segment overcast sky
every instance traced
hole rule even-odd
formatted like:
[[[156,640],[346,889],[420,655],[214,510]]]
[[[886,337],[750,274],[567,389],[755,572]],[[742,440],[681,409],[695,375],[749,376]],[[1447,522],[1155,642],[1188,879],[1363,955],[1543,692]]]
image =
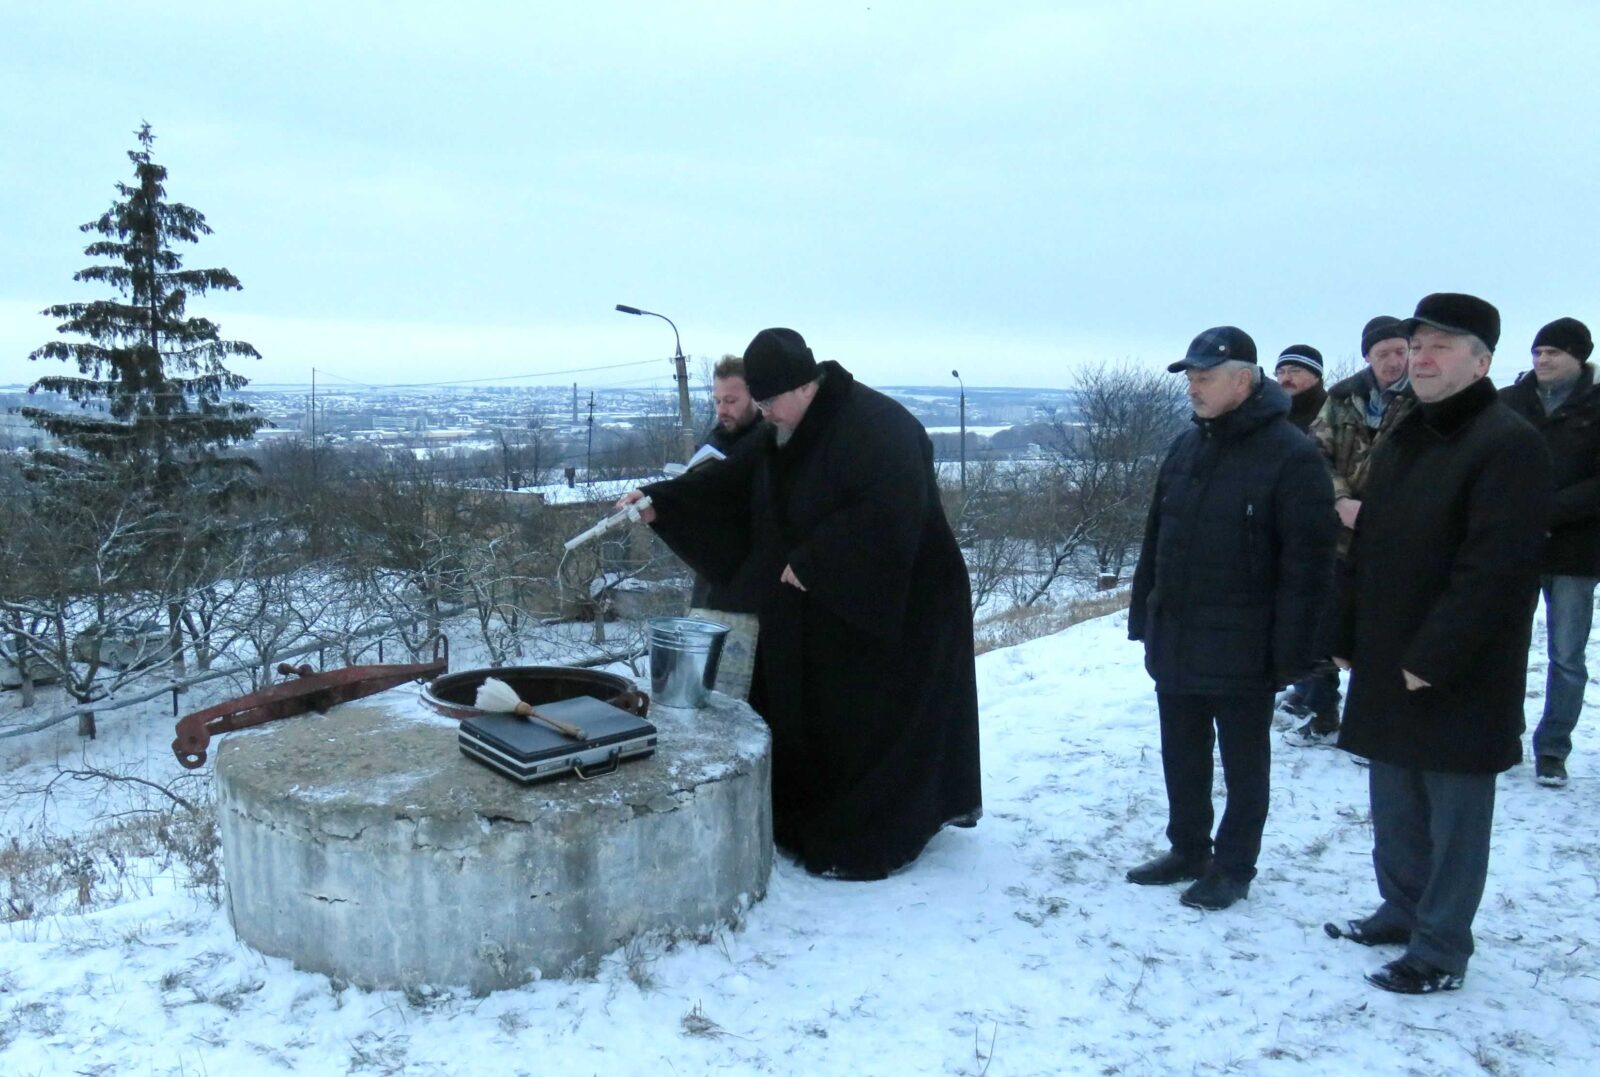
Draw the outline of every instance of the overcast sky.
[[[1500,383],[1525,366],[1533,332],[1551,318],[1571,314],[1599,327],[1600,7],[1592,2],[1181,2],[559,3],[83,3],[55,0],[0,8],[0,236],[0,384],[65,371],[26,356],[56,334],[42,307],[106,294],[70,278],[87,263],[78,226],[109,206],[140,120],[152,123],[171,196],[205,213],[216,234],[184,252],[189,267],[227,266],[246,287],[190,304],[265,356],[235,367],[256,382],[422,382],[520,375],[659,359],[657,364],[543,378],[589,385],[668,381],[673,334],[664,322],[614,313],[618,301],[669,314],[694,357],[740,351],[760,327],[788,324],[870,384],[949,384],[952,366],[972,385],[1069,386],[1076,366],[1098,359],[1170,362],[1203,327],[1232,322],[1251,332],[1265,358],[1291,343],[1313,343],[1337,366],[1355,362],[1360,325],[1374,313],[1406,314],[1427,291],[1472,291],[1500,306],[1505,328],[1493,374]]]

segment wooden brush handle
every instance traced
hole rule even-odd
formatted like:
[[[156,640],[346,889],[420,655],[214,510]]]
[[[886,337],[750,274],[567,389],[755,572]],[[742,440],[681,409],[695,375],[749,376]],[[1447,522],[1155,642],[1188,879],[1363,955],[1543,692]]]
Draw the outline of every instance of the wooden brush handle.
[[[586,739],[586,734],[583,729],[570,723],[543,715],[526,702],[521,702],[516,709],[516,713],[522,716],[539,721],[572,739],[581,740]]]

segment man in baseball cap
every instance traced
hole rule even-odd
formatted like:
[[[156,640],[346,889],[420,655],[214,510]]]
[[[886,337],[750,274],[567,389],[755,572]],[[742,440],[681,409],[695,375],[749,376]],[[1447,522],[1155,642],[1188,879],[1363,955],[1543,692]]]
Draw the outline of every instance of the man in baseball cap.
[[[1195,426],[1175,441],[1160,470],[1133,583],[1128,637],[1144,642],[1146,668],[1156,685],[1171,850],[1126,872],[1130,883],[1160,885],[1194,880],[1179,898],[1185,905],[1215,912],[1249,896],[1268,810],[1273,692],[1308,672],[1316,656],[1317,632],[1330,586],[1335,532],[1330,479],[1315,445],[1287,422],[1289,399],[1277,383],[1263,376],[1250,335],[1231,325],[1202,331],[1169,371],[1186,375]],[[1223,818],[1212,836],[1213,745],[1219,745],[1227,794]]]

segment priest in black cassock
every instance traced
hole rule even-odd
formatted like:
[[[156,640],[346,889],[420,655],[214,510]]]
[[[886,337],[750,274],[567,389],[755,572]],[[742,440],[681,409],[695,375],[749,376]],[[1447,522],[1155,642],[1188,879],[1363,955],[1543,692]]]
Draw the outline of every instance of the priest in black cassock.
[[[835,361],[818,363],[800,335],[791,329],[766,329],[756,336],[744,354],[747,384],[768,422],[755,449],[631,493],[624,502],[649,494],[653,505],[642,514],[673,550],[701,575],[750,597],[759,613],[760,634],[750,701],[773,733],[774,838],[814,873],[856,880],[879,879],[913,861],[933,835],[947,825],[973,826],[982,813],[972,619],[967,570],[940,503],[929,440],[919,421],[895,401],[859,383]]]

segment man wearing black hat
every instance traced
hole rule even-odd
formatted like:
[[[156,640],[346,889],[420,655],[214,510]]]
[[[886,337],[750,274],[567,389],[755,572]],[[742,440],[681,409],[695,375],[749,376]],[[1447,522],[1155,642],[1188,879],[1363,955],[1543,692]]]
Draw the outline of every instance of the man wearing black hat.
[[[1335,384],[1310,431],[1331,467],[1336,508],[1341,524],[1338,548],[1341,560],[1348,551],[1364,488],[1371,452],[1415,404],[1407,375],[1409,341],[1402,322],[1393,316],[1380,315],[1368,320],[1362,331],[1361,348],[1366,367],[1358,373]],[[1333,747],[1338,735],[1340,698],[1338,669],[1328,660],[1322,660],[1310,678],[1291,689],[1287,710],[1305,721],[1285,733],[1284,742],[1295,747]]]
[[[751,702],[773,733],[773,837],[811,872],[849,879],[878,879],[914,860],[931,837],[945,825],[972,826],[981,814],[976,687],[969,586],[966,567],[939,500],[930,442],[920,422],[897,403],[859,383],[838,362],[817,362],[801,335],[787,328],[758,333],[744,353],[746,382],[771,428],[758,433],[757,449],[642,489],[653,504],[643,515],[674,551],[704,576],[753,600],[759,612],[759,642]]]
[[[1532,346],[1534,368],[1501,392],[1501,398],[1541,432],[1554,460],[1556,495],[1551,531],[1541,562],[1541,586],[1545,602],[1549,662],[1543,714],[1532,739],[1537,781],[1548,786],[1565,786],[1572,733],[1580,714],[1587,680],[1585,653],[1591,627],[1596,585],[1600,580],[1600,388],[1589,360],[1594,345],[1584,323],[1569,317],[1550,322],[1537,333]]]
[[[1312,422],[1320,412],[1328,395],[1323,385],[1323,361],[1320,351],[1309,345],[1290,345],[1279,354],[1274,373],[1277,382],[1291,398],[1289,422],[1302,431],[1308,431]]]
[[[1366,369],[1335,384],[1329,391],[1329,400],[1311,431],[1332,467],[1337,510],[1342,524],[1341,549],[1347,549],[1360,507],[1370,455],[1376,445],[1415,405],[1408,377],[1409,338],[1404,321],[1382,314],[1369,320],[1363,330],[1361,344]]]
[[[1500,329],[1496,308],[1475,296],[1440,292],[1423,298],[1409,322],[1411,384],[1419,404],[1373,453],[1342,592],[1333,653],[1352,675],[1338,746],[1370,760],[1369,787],[1379,908],[1365,918],[1325,926],[1329,934],[1365,944],[1404,944],[1404,954],[1366,977],[1384,990],[1416,994],[1459,988],[1474,947],[1471,928],[1486,882],[1496,776],[1520,760],[1524,684],[1538,569],[1552,498],[1551,461],[1538,432],[1500,400],[1487,376]]]
[[[1263,377],[1250,336],[1226,325],[1202,332],[1169,371],[1186,373],[1195,426],[1177,438],[1161,467],[1132,588],[1128,636],[1145,644],[1146,666],[1157,692],[1170,851],[1127,872],[1128,881],[1145,885],[1194,880],[1179,900],[1205,910],[1223,910],[1249,894],[1268,808],[1273,692],[1308,672],[1316,656],[1317,631],[1330,589],[1336,525],[1328,473],[1314,444],[1288,423],[1289,399],[1276,383]],[[1212,840],[1213,745],[1219,747],[1227,795],[1223,817]]]

